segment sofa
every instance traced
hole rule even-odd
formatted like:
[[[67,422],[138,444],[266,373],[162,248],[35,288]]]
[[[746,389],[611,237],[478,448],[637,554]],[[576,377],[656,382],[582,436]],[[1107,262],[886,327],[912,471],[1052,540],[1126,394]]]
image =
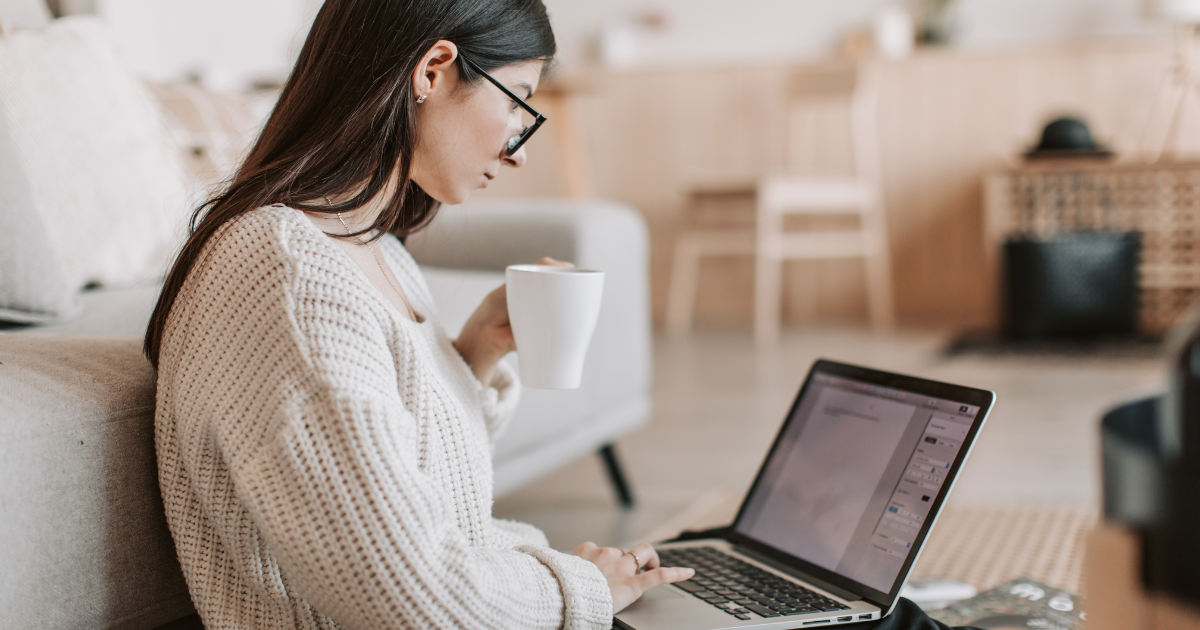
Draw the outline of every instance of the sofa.
[[[54,318],[0,303],[0,367],[0,541],[0,628],[147,628],[196,627],[197,622],[175,556],[158,489],[153,437],[154,374],[141,352],[141,337],[160,288],[161,274],[133,282],[102,284],[68,295]],[[650,418],[651,341],[647,230],[639,212],[612,202],[541,199],[480,201],[444,208],[430,227],[408,239],[407,246],[422,267],[447,330],[454,336],[486,293],[503,283],[505,266],[549,256],[607,272],[603,306],[587,359],[581,389],[560,391],[525,389],[516,416],[494,451],[496,495],[500,497],[574,460],[601,451],[621,499],[632,502],[611,445],[622,436],[643,426]],[[20,293],[3,283],[36,281],[38,267],[10,251],[24,244],[9,234],[8,251],[0,251],[0,302]],[[24,181],[19,141],[10,139],[0,119],[0,182]],[[24,221],[19,188],[0,191],[0,231]],[[2,39],[0,34],[0,89],[12,77]],[[215,148],[201,143],[177,148],[195,157]],[[45,270],[70,269],[66,262]],[[0,92],[0,114],[7,102]]]

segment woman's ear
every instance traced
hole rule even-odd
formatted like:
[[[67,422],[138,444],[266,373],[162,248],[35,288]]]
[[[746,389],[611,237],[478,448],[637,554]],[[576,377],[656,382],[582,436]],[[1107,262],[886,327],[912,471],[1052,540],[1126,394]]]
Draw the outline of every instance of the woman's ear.
[[[458,73],[454,62],[458,55],[457,47],[454,43],[446,40],[439,40],[422,56],[413,74],[413,93],[418,102],[423,102],[428,98],[433,97],[438,94],[447,94],[453,91],[458,79]]]

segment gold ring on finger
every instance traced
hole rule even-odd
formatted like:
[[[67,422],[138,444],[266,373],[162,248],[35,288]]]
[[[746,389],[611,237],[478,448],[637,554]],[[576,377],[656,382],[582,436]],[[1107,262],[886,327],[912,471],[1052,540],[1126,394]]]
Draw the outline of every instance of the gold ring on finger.
[[[635,573],[640,572],[642,567],[642,563],[640,562],[640,558],[632,551],[628,551],[627,554],[631,556],[635,561]]]

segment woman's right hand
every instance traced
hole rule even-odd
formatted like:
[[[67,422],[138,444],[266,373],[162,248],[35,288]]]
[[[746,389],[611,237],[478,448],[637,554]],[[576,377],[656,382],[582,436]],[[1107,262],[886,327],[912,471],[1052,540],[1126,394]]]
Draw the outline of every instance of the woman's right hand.
[[[617,613],[641,597],[643,593],[657,586],[664,584],[687,580],[694,575],[694,569],[675,567],[661,567],[657,553],[649,543],[642,543],[627,552],[621,548],[609,547],[601,548],[591,542],[584,542],[572,554],[592,562],[598,567],[607,580],[613,598],[613,614]]]

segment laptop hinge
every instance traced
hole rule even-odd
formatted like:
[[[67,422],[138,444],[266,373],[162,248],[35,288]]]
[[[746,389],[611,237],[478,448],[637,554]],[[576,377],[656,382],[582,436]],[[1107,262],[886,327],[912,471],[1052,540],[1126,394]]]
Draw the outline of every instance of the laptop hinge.
[[[745,555],[797,579],[805,581],[838,597],[850,601],[864,600],[862,596],[853,593],[807,574],[767,556],[742,546],[735,546],[737,552]]]

